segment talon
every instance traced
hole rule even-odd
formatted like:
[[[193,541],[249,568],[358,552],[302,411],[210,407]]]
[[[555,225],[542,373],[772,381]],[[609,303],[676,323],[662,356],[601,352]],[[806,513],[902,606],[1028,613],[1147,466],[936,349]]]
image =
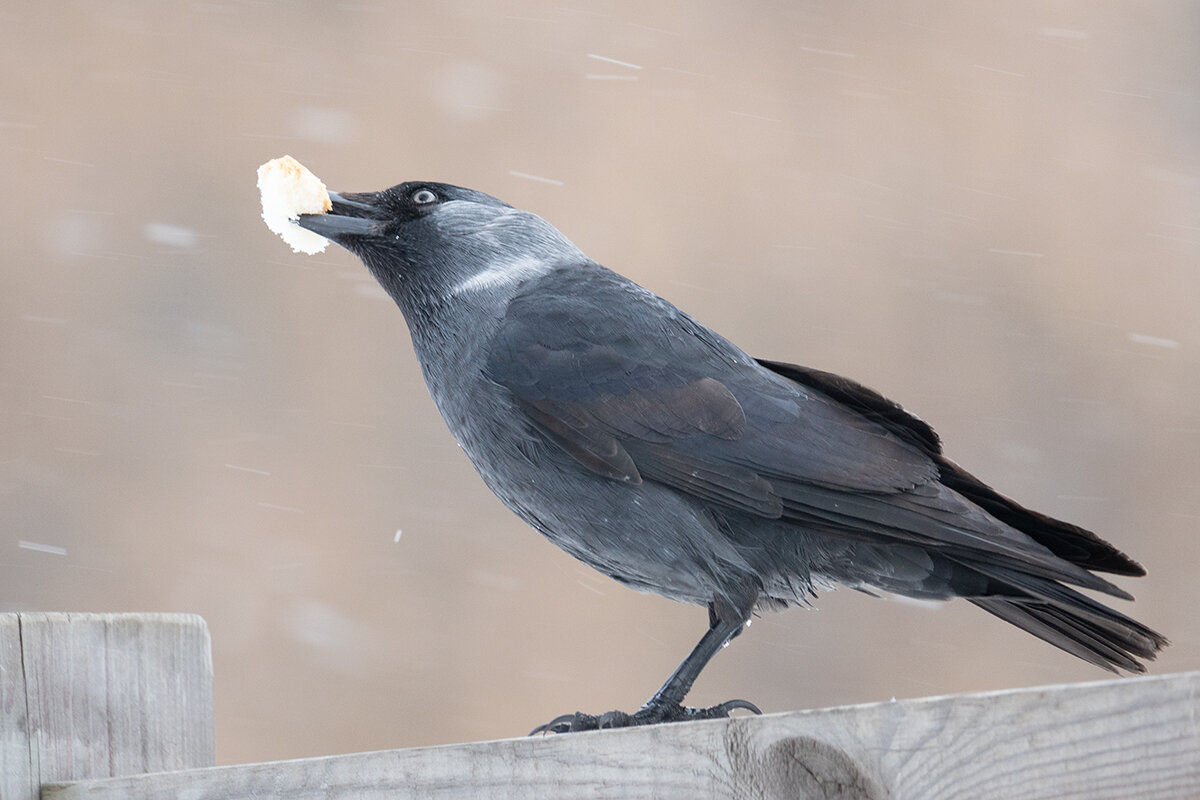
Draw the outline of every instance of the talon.
[[[603,727],[600,723],[600,718],[580,712],[575,712],[561,715],[533,729],[528,735],[531,736],[539,734],[558,734],[588,730],[594,730],[599,727]]]
[[[538,726],[527,735],[532,736],[537,734],[558,733],[562,733],[570,730],[570,726],[575,717],[579,716],[578,711],[574,714],[566,714],[556,717],[548,722]]]
[[[722,713],[719,715],[727,718],[732,710],[741,709],[747,710],[756,715],[762,715],[763,712],[752,702],[741,699],[734,699],[712,707],[706,711],[713,711],[719,709]]]

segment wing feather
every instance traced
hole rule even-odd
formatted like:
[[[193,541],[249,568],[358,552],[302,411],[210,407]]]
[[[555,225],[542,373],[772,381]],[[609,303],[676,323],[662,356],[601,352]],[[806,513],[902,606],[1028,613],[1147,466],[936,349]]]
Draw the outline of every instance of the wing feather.
[[[874,541],[912,544],[969,560],[972,553],[1041,576],[1113,593],[1121,590],[1075,565],[1057,558],[1045,546],[988,515],[962,495],[940,483],[941,446],[931,428],[879,394],[837,376],[773,362],[759,362],[650,293],[598,267],[540,280],[536,293],[518,295],[509,306],[484,370],[488,378],[509,390],[533,426],[585,468],[607,478],[635,483],[651,479],[723,508],[765,517],[819,522],[824,529]],[[630,324],[623,324],[617,313],[630,314]]]

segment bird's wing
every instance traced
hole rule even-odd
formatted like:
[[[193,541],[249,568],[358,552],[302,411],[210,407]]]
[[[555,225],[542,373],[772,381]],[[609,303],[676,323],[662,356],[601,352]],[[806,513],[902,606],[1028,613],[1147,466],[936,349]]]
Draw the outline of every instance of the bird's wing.
[[[1026,508],[991,488],[942,454],[940,438],[928,424],[899,405],[869,388],[842,376],[793,364],[758,359],[759,364],[801,385],[821,392],[883,426],[895,435],[921,448],[933,458],[939,469],[939,482],[981,508],[994,518],[1022,532],[1060,557],[1087,569],[1137,576],[1146,574],[1144,568],[1095,534],[1083,528]]]
[[[930,425],[901,406],[870,388],[843,376],[799,365],[762,359],[756,359],[761,366],[802,385],[817,389],[833,399],[882,426],[894,435],[920,448],[932,457],[939,456],[942,451],[940,438]]]
[[[779,517],[783,503],[770,481],[798,482],[842,490],[888,492],[911,489],[936,477],[936,468],[922,449],[890,434],[881,426],[819,392],[811,392],[764,369],[744,353],[660,299],[604,270],[539,281],[536,290],[516,297],[508,307],[500,330],[493,341],[485,370],[487,377],[511,391],[533,424],[587,468],[618,481],[659,480],[708,500]]]
[[[727,509],[815,524],[851,537],[916,544],[968,559],[990,555],[1046,576],[1106,590],[1110,585],[1059,559],[1024,534],[999,522],[939,482],[938,443],[933,430],[889,401],[854,384],[853,402],[841,401],[827,378],[818,390],[767,368],[666,302],[603,269],[551,275],[511,302],[491,347],[484,375],[511,392],[532,425],[586,468],[607,478],[635,483],[651,479]]]

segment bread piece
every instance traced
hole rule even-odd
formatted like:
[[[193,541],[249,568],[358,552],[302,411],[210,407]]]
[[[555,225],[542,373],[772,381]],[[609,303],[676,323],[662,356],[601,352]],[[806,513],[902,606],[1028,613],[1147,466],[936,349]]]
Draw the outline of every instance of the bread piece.
[[[286,155],[267,162],[259,167],[257,173],[257,184],[261,194],[262,216],[269,229],[278,235],[297,252],[312,254],[324,251],[329,242],[324,237],[300,227],[294,221],[302,214],[319,214],[331,211],[332,205],[326,186],[310,171],[292,157]]]

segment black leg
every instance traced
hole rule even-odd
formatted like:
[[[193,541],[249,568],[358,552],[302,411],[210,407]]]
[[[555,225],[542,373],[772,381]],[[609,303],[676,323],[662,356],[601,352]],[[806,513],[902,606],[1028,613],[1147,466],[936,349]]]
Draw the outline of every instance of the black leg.
[[[660,705],[672,706],[681,704],[701,672],[715,654],[729,641],[740,633],[748,617],[741,614],[728,603],[722,602],[719,610],[717,601],[709,602],[709,629],[693,649],[662,686],[645,705],[646,707]]]
[[[595,716],[578,712],[562,715],[535,729],[530,733],[561,733],[602,728],[626,727],[676,721],[727,717],[732,710],[740,708],[761,714],[756,705],[744,700],[731,700],[712,707],[700,709],[682,706],[682,702],[705,666],[722,647],[741,632],[745,623],[749,618],[749,610],[743,612],[724,600],[718,599],[709,604],[709,628],[698,643],[657,692],[633,715],[618,711]]]

